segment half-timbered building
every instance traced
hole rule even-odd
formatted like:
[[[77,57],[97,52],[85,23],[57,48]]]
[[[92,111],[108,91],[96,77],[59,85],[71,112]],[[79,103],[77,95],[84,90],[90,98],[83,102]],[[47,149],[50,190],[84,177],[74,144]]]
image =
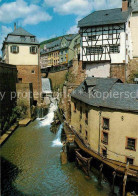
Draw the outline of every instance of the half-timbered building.
[[[130,25],[130,19],[132,11],[131,2],[129,1],[122,1],[122,8],[119,8],[107,10],[96,11],[84,18],[78,22],[78,27],[80,28],[81,40],[81,59],[83,62],[84,68],[86,68],[86,76],[105,77],[117,77],[125,81],[126,77],[126,72],[127,66],[129,59],[132,59],[132,50],[133,52]]]

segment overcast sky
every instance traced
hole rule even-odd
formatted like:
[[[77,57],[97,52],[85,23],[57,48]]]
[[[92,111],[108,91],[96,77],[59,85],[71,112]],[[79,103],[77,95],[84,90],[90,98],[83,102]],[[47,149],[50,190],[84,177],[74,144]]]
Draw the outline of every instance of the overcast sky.
[[[77,22],[82,18],[87,15],[96,10],[115,8],[121,7],[121,0],[0,0],[0,47],[1,49],[3,39],[9,32],[13,31],[14,22],[17,22],[18,27],[22,27],[31,33],[37,36],[38,40],[41,41],[57,36],[62,35],[68,33],[77,33]]]

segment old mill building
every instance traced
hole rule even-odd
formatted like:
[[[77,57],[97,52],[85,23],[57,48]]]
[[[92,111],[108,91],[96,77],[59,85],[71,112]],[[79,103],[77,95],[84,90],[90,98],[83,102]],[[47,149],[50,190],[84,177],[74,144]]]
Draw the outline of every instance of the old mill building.
[[[16,28],[16,24],[15,23],[14,30],[14,31],[8,34],[3,43],[2,52],[3,57],[3,61],[8,64],[12,64],[17,66],[18,74],[18,82],[21,83],[32,83],[33,85],[33,89],[34,97],[37,101],[39,99],[39,95],[41,91],[41,78],[39,62],[39,43],[36,38],[37,37],[33,35],[22,28]]]
[[[119,78],[123,81],[127,80],[133,72],[138,72],[138,41],[137,37],[138,33],[138,0],[131,0],[127,1],[123,0],[122,3],[122,8],[120,8],[105,10],[96,11],[87,16],[78,22],[78,27],[80,28],[81,40],[81,59],[86,70],[87,78],[92,76],[97,77],[114,77]]]
[[[117,170],[120,172],[124,172],[127,161],[130,163],[130,167],[133,171],[130,172],[130,175],[138,175],[138,88],[137,84],[130,84],[122,83],[121,79],[109,78],[100,78],[88,77],[81,85],[72,92],[71,97],[71,121],[70,126],[76,137],[75,141],[83,150],[91,154],[95,158],[99,160],[112,168],[118,168]]]

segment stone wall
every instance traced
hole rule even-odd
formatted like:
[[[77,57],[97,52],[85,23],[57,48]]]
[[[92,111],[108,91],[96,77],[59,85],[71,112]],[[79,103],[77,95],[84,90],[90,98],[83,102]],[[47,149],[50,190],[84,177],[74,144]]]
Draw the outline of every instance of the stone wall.
[[[15,94],[16,92],[17,73],[17,69],[15,65],[6,64],[1,62],[0,63],[0,130],[4,131],[3,130],[4,128],[4,124],[9,121],[9,119],[12,113],[12,109],[14,108],[16,104],[16,99],[14,95],[12,98],[12,94]]]
[[[33,89],[34,99],[40,101],[40,94],[42,90],[41,77],[40,68],[39,66],[29,65],[19,65],[17,66],[18,72],[18,82],[21,83],[32,83],[33,85]]]
[[[17,105],[23,107],[26,112],[25,111],[25,116],[23,117],[27,117],[31,118],[33,114],[33,89],[32,83],[18,83],[16,84],[17,96]]]
[[[62,71],[51,73],[48,74],[48,77],[51,81],[52,89],[58,88],[64,84],[67,72],[68,72],[68,70],[64,70]]]
[[[83,65],[82,61],[74,60],[73,61],[73,66],[69,69],[72,73],[74,76],[74,80],[75,78],[74,84],[78,85],[83,82],[86,77],[86,71],[87,70],[83,69]]]
[[[138,75],[138,58],[134,58],[133,60],[129,60],[128,66],[127,69],[127,81],[133,83],[134,81],[135,75]]]
[[[62,103],[60,107],[63,109],[65,117],[67,122],[70,122],[71,118],[71,96],[70,96],[72,91],[75,89],[84,81],[85,77],[85,70],[83,70],[83,68],[82,61],[73,60],[75,61],[73,61],[73,65],[69,70],[70,75],[69,73],[69,75],[68,82],[65,83],[63,89],[63,94]]]
[[[113,78],[118,78],[124,82],[126,82],[126,65],[124,64],[113,64],[115,65],[112,64],[110,68],[110,77]]]

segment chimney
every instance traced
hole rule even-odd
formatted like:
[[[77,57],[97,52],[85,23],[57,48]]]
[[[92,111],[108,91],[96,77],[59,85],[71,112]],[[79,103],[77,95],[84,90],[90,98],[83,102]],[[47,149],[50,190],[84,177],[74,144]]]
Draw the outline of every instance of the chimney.
[[[14,23],[14,30],[16,30],[16,23]]]
[[[128,11],[128,5],[129,7],[128,1],[129,0],[122,0],[122,12]]]

